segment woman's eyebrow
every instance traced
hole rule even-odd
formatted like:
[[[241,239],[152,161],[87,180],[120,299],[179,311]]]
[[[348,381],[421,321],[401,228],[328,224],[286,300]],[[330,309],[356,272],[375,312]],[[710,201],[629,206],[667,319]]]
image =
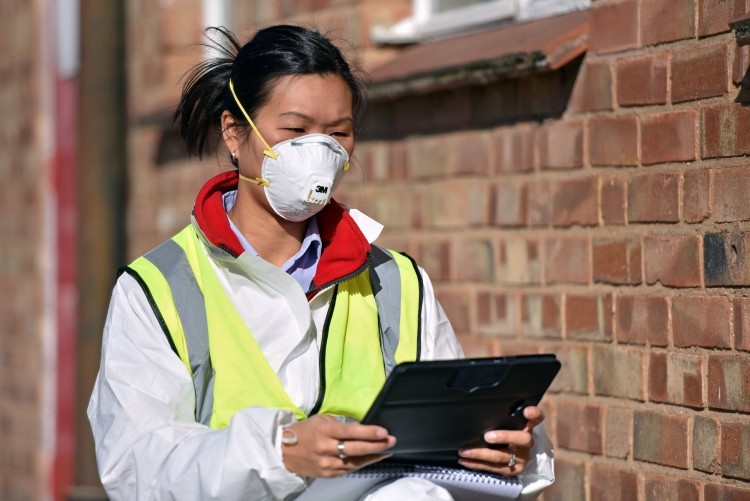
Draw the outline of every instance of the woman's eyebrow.
[[[292,115],[309,122],[315,122],[314,118],[302,113],[294,111],[287,111],[289,112],[284,112],[279,115],[280,116]],[[332,126],[330,125],[336,125],[348,121],[353,122],[353,118],[346,116],[334,120],[326,125]]]

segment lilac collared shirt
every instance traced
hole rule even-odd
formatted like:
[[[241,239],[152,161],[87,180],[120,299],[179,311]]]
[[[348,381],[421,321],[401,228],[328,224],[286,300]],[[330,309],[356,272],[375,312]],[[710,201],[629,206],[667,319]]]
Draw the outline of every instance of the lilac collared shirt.
[[[287,273],[298,282],[304,291],[308,291],[316,272],[321,253],[322,245],[316,218],[312,217],[308,222],[306,233],[299,251],[282,265],[281,269]],[[239,240],[244,250],[257,256],[258,254],[235,225],[228,214],[236,202],[237,190],[226,192],[223,196],[223,201],[230,227]]]

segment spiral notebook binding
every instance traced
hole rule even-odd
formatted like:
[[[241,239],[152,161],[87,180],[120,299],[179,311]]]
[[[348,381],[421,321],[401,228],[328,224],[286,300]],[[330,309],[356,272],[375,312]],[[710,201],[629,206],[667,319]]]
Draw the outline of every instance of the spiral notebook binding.
[[[460,481],[478,484],[511,484],[518,483],[517,479],[489,473],[472,471],[466,469],[427,465],[418,465],[406,463],[396,463],[392,462],[385,464],[377,464],[350,474],[349,476],[382,479],[400,475],[406,475],[440,481]]]

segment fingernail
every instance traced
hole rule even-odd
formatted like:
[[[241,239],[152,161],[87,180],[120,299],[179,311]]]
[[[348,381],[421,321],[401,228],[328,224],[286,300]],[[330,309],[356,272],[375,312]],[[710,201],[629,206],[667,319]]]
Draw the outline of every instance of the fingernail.
[[[458,462],[461,466],[469,467],[469,463],[463,460],[459,459]]]
[[[484,438],[486,442],[490,443],[494,443],[498,439],[498,435],[496,432],[492,431],[490,432],[485,433]]]
[[[376,437],[381,439],[386,437],[388,434],[387,430],[381,428],[376,431]]]
[[[467,449],[462,449],[460,450],[459,451],[459,455],[465,457],[471,457],[472,453],[471,454],[471,450]]]

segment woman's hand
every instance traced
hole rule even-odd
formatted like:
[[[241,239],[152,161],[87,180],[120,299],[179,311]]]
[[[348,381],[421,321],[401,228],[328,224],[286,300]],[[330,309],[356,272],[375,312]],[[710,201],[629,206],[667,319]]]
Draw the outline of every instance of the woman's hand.
[[[461,465],[468,468],[487,471],[507,476],[519,475],[524,469],[530,457],[530,450],[534,443],[532,433],[533,428],[544,420],[544,414],[539,407],[530,406],[524,409],[524,416],[528,421],[525,427],[519,431],[500,430],[487,432],[483,437],[488,444],[508,444],[507,449],[500,450],[484,448],[468,449],[459,451]]]
[[[383,427],[363,425],[356,423],[342,423],[328,415],[315,415],[305,420],[288,426],[285,429],[295,433],[298,441],[293,444],[282,444],[282,453],[285,466],[289,472],[308,477],[336,477],[361,468],[390,456],[382,452],[396,444],[396,437],[390,436]]]

